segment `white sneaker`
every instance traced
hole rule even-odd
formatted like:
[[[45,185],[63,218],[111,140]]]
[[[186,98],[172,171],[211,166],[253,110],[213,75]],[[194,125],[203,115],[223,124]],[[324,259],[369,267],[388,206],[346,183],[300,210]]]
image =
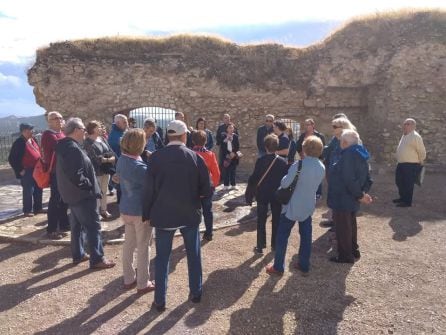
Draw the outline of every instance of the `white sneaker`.
[[[237,190],[237,186],[234,185],[233,187],[232,185],[230,189],[233,190]]]
[[[225,191],[229,190],[229,186],[224,186],[223,189]]]

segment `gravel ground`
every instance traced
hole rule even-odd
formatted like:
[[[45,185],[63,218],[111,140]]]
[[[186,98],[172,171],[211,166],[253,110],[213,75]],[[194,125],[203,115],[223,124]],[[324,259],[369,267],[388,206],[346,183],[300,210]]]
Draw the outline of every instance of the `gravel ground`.
[[[374,205],[365,208],[359,220],[359,242],[362,253],[362,259],[353,265],[331,264],[327,259],[331,253],[327,230],[318,225],[326,208],[321,204],[314,215],[312,269],[310,276],[304,277],[288,267],[283,277],[269,277],[263,269],[273,258],[272,252],[256,257],[252,252],[256,237],[255,222],[249,220],[240,225],[216,231],[214,241],[203,245],[204,293],[201,305],[188,302],[187,266],[181,239],[176,237],[172,256],[166,312],[160,314],[150,308],[154,293],[138,296],[135,291],[122,291],[121,246],[117,245],[105,247],[106,256],[119,262],[113,270],[91,272],[86,263],[72,267],[69,247],[63,247],[23,244],[0,244],[0,334],[247,334],[446,334],[446,261],[446,241],[445,175],[429,175],[423,187],[416,189],[415,208],[396,208],[389,202],[394,196],[393,175],[375,176],[374,194],[378,196]],[[286,264],[292,264],[298,243],[297,230],[293,229]]]

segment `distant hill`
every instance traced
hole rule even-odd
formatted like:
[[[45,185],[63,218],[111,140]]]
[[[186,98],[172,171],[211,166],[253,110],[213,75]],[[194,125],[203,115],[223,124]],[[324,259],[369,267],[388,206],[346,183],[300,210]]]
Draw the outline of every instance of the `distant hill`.
[[[35,126],[35,130],[45,130],[47,127],[47,123],[45,115],[32,116],[26,117],[17,117],[12,115],[6,117],[0,118],[0,135],[13,134],[19,132],[19,127],[20,123],[29,123]]]

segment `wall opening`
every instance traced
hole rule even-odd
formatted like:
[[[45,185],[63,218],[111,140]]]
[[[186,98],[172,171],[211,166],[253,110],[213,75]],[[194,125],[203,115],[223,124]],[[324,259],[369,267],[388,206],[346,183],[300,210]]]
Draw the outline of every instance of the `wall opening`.
[[[143,127],[144,119],[151,118],[155,119],[157,126],[164,130],[164,134],[166,131],[166,129],[169,122],[175,119],[175,115],[176,111],[171,109],[151,106],[152,107],[141,107],[131,110],[128,114],[128,118],[133,118],[136,122],[136,127],[141,128]]]
[[[300,123],[297,121],[290,119],[281,119],[286,125],[286,126],[292,130],[294,139],[297,139],[300,135]]]

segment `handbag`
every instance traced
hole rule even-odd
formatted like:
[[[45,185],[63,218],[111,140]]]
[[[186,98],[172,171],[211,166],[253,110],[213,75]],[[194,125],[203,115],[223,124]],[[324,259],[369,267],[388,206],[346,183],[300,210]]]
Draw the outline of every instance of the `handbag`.
[[[104,174],[114,175],[116,172],[116,170],[115,163],[112,163],[108,162],[106,163],[101,163],[101,165],[99,167],[100,172]],[[114,156],[114,154],[113,152],[109,152],[102,155],[106,158],[109,158],[113,156]]]
[[[417,178],[415,182],[418,186],[422,186],[424,180],[425,174],[425,167],[423,164],[420,168],[419,172],[417,176]]]
[[[292,196],[298,180],[300,172],[302,168],[302,160],[300,160],[298,164],[298,170],[294,179],[290,185],[288,187],[284,188],[280,187],[276,190],[275,195],[276,200],[281,204],[284,205],[288,204]]]
[[[254,189],[253,185],[252,185],[248,183],[248,185],[245,191],[245,202],[250,205],[252,204],[253,200],[257,193],[258,188],[259,186],[267,175],[272,167],[275,161],[277,160],[278,156],[276,155],[272,162],[270,164],[268,168],[259,181]]]
[[[51,172],[53,165],[55,153],[53,153],[48,170],[45,169],[43,161],[39,159],[36,164],[33,171],[33,177],[35,181],[39,188],[43,188],[42,189],[50,187]]]

